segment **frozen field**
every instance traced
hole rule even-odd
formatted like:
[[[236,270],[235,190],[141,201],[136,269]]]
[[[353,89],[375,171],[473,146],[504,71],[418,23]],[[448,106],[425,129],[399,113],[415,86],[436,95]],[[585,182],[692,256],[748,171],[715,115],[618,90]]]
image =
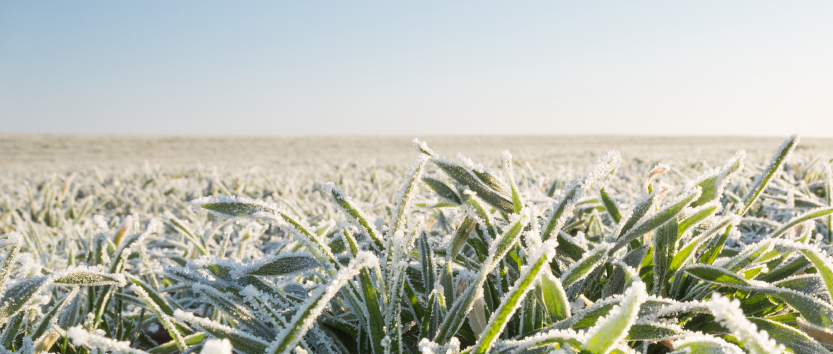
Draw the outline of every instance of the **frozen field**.
[[[414,145],[409,137],[253,138],[96,137],[0,135],[0,353],[229,353],[229,345],[239,354],[374,353],[454,354],[471,353],[829,353],[833,345],[833,269],[831,219],[833,212],[833,140],[784,138],[598,137],[419,137],[428,143]]]

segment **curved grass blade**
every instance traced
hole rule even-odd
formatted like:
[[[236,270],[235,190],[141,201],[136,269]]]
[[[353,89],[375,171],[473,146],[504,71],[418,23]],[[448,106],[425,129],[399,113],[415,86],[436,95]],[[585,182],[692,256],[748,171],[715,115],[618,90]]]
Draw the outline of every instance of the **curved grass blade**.
[[[322,185],[322,189],[338,207],[355,221],[358,226],[364,229],[373,241],[373,245],[380,251],[384,250],[385,248],[381,233],[377,230],[375,226],[369,222],[364,212],[355,205],[351,198],[347,196],[331,182],[329,182]]]
[[[604,318],[599,319],[596,325],[588,330],[587,335],[587,339],[584,343],[583,348],[593,354],[605,354],[610,352],[618,342],[626,337],[630,328],[634,323],[637,317],[640,307],[648,298],[645,284],[641,282],[635,282],[631,287],[626,290],[620,303],[614,307]]]
[[[761,318],[748,318],[748,320],[758,328],[765,332],[778,343],[795,353],[810,354],[829,354],[829,351],[813,339],[802,332],[793,328],[780,323]]]
[[[130,288],[137,296],[145,302],[147,306],[157,317],[163,326],[172,337],[180,351],[185,351],[187,347],[181,333],[172,320],[171,316],[165,313],[161,308],[164,302],[157,303],[141,286],[133,284]]]
[[[529,256],[530,264],[524,268],[518,279],[509,291],[503,298],[498,308],[492,315],[485,329],[480,335],[478,340],[471,352],[477,354],[485,354],[492,346],[498,335],[502,332],[508,321],[518,308],[518,304],[522,302],[529,290],[533,289],[536,280],[543,270],[549,267],[549,263],[555,253],[556,241],[552,240],[545,242],[540,248],[537,255]]]
[[[615,223],[619,223],[622,218],[622,214],[620,212],[619,208],[616,203],[609,195],[604,187],[600,189],[600,199],[605,208],[607,212],[611,217]]]
[[[446,201],[457,205],[463,204],[462,203],[461,199],[453,189],[443,182],[437,179],[429,177],[422,177],[422,181],[432,190],[439,196]]]
[[[285,253],[262,258],[255,262],[234,269],[228,274],[233,278],[241,278],[249,275],[264,276],[286,276],[291,275],[319,266],[319,262],[311,254],[303,253]]]
[[[554,235],[558,235],[581,197],[595,184],[602,180],[617,166],[621,159],[620,155],[618,151],[609,151],[599,157],[596,161],[592,170],[587,175],[574,180],[565,188],[564,197],[560,202],[554,204],[545,227],[541,235],[542,241],[546,241]]]
[[[700,193],[700,188],[696,186],[693,188],[683,193],[676,199],[643,221],[637,224],[623,235],[617,239],[616,244],[611,248],[610,252],[612,253],[624,247],[631,241],[657,228],[661,225],[676,217],[684,208],[699,197]]]
[[[174,314],[175,318],[180,321],[192,324],[200,328],[205,332],[218,339],[228,339],[232,344],[235,350],[245,354],[262,354],[266,352],[268,345],[265,341],[250,334],[204,318],[197,317],[190,313],[177,309]]]
[[[354,276],[359,274],[360,269],[370,267],[379,260],[370,253],[362,252],[353,259],[348,266],[344,268],[325,286],[321,286],[302,303],[288,324],[286,328],[280,331],[276,338],[265,351],[268,354],[286,354],[290,352],[304,335],[310,328],[317,317],[322,313],[329,302],[344,285]]]
[[[769,238],[774,238],[778,237],[789,230],[791,228],[805,221],[814,219],[825,216],[833,215],[833,206],[828,207],[823,207],[814,209],[806,213],[796,217],[785,223],[780,227],[772,231]]]
[[[753,185],[738,206],[737,214],[742,217],[749,209],[758,198],[772,178],[780,168],[792,152],[800,140],[798,135],[793,135],[784,142],[777,150],[771,159],[769,164],[764,170],[762,174],[757,177]]]
[[[519,213],[523,206],[523,202],[520,196],[518,191],[518,187],[516,183],[513,175],[512,160],[512,156],[508,150],[504,150],[502,154],[502,158],[505,171],[509,180],[514,213]]]
[[[677,351],[673,353],[698,353],[721,354],[744,354],[743,350],[735,345],[727,342],[719,338],[710,335],[699,333],[689,333],[685,338],[672,342],[673,349]]]
[[[695,265],[682,268],[688,273],[702,280],[716,284],[744,290],[753,291],[769,295],[786,303],[798,311],[808,321],[813,324],[825,328],[833,328],[833,306],[822,301],[801,293],[788,289],[783,289],[761,282],[748,280],[741,276],[719,267],[708,265]]]
[[[433,341],[442,345],[446,345],[450,339],[454,336],[462,325],[467,315],[471,310],[474,302],[482,290],[482,287],[489,275],[506,255],[515,244],[521,232],[526,226],[529,221],[529,212],[524,210],[504,233],[504,234],[493,242],[490,246],[488,259],[483,264],[477,276],[476,281],[472,281],[463,293],[453,303],[441,325]]]
[[[702,190],[702,194],[697,200],[692,203],[692,207],[697,207],[718,199],[723,195],[724,189],[728,182],[744,168],[743,161],[746,154],[744,150],[740,150],[723,166],[719,172],[707,173],[705,177],[701,177],[695,180],[694,185],[700,186]]]
[[[756,326],[747,319],[740,307],[740,302],[736,300],[731,301],[727,298],[717,294],[715,294],[707,304],[712,313],[717,321],[730,331],[730,333],[742,343],[745,349],[754,354],[775,354],[784,352],[784,347],[776,343],[776,341],[770,338],[766,331],[758,331]]]
[[[433,158],[432,162],[449,176],[461,184],[467,187],[477,194],[479,198],[501,211],[507,213],[512,213],[514,209],[511,201],[485,184],[469,170],[451,161],[444,159]]]
[[[544,269],[541,278],[541,284],[540,284],[543,294],[544,303],[551,322],[556,322],[567,318],[571,316],[571,308],[565,291],[559,279],[554,276],[550,269]]]
[[[589,273],[598,267],[603,264],[612,246],[607,243],[601,243],[592,250],[588,252],[578,261],[569,268],[563,272],[560,281],[564,288],[568,288],[580,280],[584,279]]]

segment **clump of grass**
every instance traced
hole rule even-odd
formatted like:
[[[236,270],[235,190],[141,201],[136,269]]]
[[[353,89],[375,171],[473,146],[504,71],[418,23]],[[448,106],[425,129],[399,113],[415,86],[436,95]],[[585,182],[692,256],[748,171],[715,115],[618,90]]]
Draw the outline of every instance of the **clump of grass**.
[[[828,353],[833,346],[833,260],[831,256],[831,169],[825,161],[790,163],[798,138],[794,135],[778,148],[768,165],[750,169],[742,151],[728,159],[724,167],[710,170],[676,188],[661,180],[675,166],[662,164],[642,175],[622,171],[619,152],[603,153],[588,171],[568,183],[516,168],[512,154],[504,151],[498,171],[460,155],[459,163],[436,154],[425,142],[414,140],[417,158],[402,179],[395,174],[337,175],[333,181],[298,191],[302,181],[286,180],[284,185],[243,178],[230,183],[210,174],[185,183],[163,175],[135,175],[123,181],[73,175],[62,182],[52,181],[5,193],[0,225],[7,233],[0,238],[0,348],[2,352],[81,354],[92,352],[171,354],[192,352],[257,354],[314,353],[734,353]]]

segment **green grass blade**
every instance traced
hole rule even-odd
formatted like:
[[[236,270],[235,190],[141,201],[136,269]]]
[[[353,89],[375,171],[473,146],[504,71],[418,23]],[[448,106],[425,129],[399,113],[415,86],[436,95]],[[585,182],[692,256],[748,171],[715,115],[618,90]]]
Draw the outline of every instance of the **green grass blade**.
[[[449,176],[461,184],[467,187],[476,193],[479,198],[501,211],[507,213],[512,213],[514,208],[511,200],[494,190],[483,182],[469,170],[455,163],[445,159],[439,159],[435,158],[431,161]]]
[[[553,236],[558,234],[564,226],[569,216],[573,211],[580,198],[595,184],[601,181],[617,166],[621,159],[620,155],[618,151],[610,151],[600,156],[596,161],[592,170],[585,176],[575,179],[565,188],[564,197],[560,202],[554,204],[541,236],[544,242]]]
[[[176,319],[183,322],[189,323],[198,327],[215,338],[224,339],[229,339],[233,346],[234,350],[245,354],[262,354],[266,352],[268,345],[265,341],[250,334],[210,320],[209,319],[197,317],[190,313],[177,309],[174,315]]]
[[[559,279],[553,275],[550,269],[545,269],[541,278],[541,286],[546,309],[550,319],[550,322],[556,322],[567,318],[571,316],[571,308],[565,291]]]
[[[802,332],[793,328],[778,322],[771,321],[763,318],[748,318],[748,320],[758,328],[767,332],[770,337],[794,353],[809,354],[829,354],[830,352],[813,339]]]
[[[777,171],[778,171],[800,141],[798,135],[793,135],[784,142],[777,150],[771,159],[769,164],[764,170],[762,174],[757,177],[753,185],[738,206],[737,215],[742,216],[750,209],[752,205],[758,198]]]
[[[432,190],[439,196],[446,201],[456,205],[463,204],[460,198],[454,190],[445,183],[437,179],[429,177],[422,177],[422,181]]]
[[[358,275],[360,270],[364,268],[371,267],[379,260],[376,257],[369,253],[362,252],[351,261],[350,265],[344,268],[326,285],[320,287],[303,302],[290,321],[285,329],[281,330],[274,341],[270,344],[264,353],[279,354],[287,354],[296,347],[295,346],[312,326],[315,319],[322,313],[329,302],[348,281],[354,276]]]
[[[587,335],[587,339],[583,346],[584,349],[594,354],[604,354],[609,353],[618,342],[626,337],[630,328],[634,323],[637,317],[640,307],[648,298],[645,284],[641,282],[635,282],[631,287],[626,290],[620,303],[613,308],[604,318],[599,319],[596,325],[588,330]]]
[[[262,258],[253,263],[238,267],[232,270],[229,274],[232,278],[241,278],[249,275],[264,276],[285,276],[295,274],[316,267],[320,265],[315,257],[309,254],[301,253],[286,253]]]
[[[499,307],[492,315],[484,331],[480,335],[479,339],[471,353],[480,354],[485,354],[492,346],[498,335],[502,332],[508,321],[518,308],[518,304],[524,299],[528,291],[533,289],[536,281],[543,270],[549,268],[549,263],[554,255],[556,243],[553,239],[542,244],[537,255],[529,256],[530,264],[523,271],[507,294],[503,297]]]
[[[700,187],[695,187],[680,195],[679,197],[643,221],[637,224],[623,235],[617,239],[617,243],[611,248],[611,253],[626,246],[629,242],[657,228],[661,225],[676,217],[684,208],[700,196]]]
[[[563,272],[560,281],[562,285],[565,289],[569,287],[585,277],[592,271],[603,264],[612,246],[607,243],[601,243],[587,253],[578,261],[569,268]]]
[[[673,218],[662,225],[652,237],[653,243],[654,282],[653,287],[653,294],[658,295],[662,295],[662,291],[665,287],[665,282],[670,275],[671,270],[670,266],[672,259],[677,252],[677,242],[679,234],[679,226],[676,218]]]
[[[783,224],[782,226],[771,232],[770,237],[774,238],[778,237],[788,231],[793,227],[805,221],[811,220],[825,216],[833,215],[833,206],[818,208],[811,210],[799,216],[792,218],[788,222]]]
[[[619,223],[622,218],[622,215],[616,203],[609,195],[606,189],[604,187],[600,189],[600,198],[607,212],[611,217],[615,223]]]
[[[512,160],[512,156],[508,150],[504,150],[502,154],[503,165],[509,181],[514,213],[519,213],[523,206],[523,202],[520,196],[518,191],[518,187],[516,183],[513,175]]]
[[[488,276],[506,255],[515,244],[518,239],[521,232],[529,222],[529,213],[523,210],[520,215],[503,234],[490,245],[489,253],[489,257],[478,273],[477,280],[472,282],[461,295],[453,303],[442,323],[433,341],[442,345],[445,345],[456,334],[467,315],[471,310],[472,306]]]
[[[707,304],[712,313],[717,321],[721,323],[723,327],[728,329],[732,335],[742,343],[744,348],[751,353],[756,354],[776,354],[784,352],[783,346],[779,345],[764,331],[758,331],[755,325],[750,322],[746,317],[740,307],[740,302],[737,300],[731,301],[727,298],[716,294]]]

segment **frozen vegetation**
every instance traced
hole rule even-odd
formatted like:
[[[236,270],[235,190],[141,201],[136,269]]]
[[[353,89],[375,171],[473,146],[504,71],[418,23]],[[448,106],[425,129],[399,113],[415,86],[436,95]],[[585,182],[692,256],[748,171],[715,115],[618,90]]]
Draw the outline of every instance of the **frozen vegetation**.
[[[569,159],[556,159],[557,153],[498,153],[491,157],[465,156],[415,139],[406,161],[389,162],[403,154],[387,151],[377,164],[333,163],[314,159],[260,169],[235,166],[171,168],[148,163],[141,167],[79,168],[71,157],[51,171],[41,166],[28,168],[10,156],[0,181],[0,353],[259,354],[370,353],[374,354],[645,353],[829,353],[833,348],[833,254],[831,225],[833,184],[829,149],[802,149],[797,136],[766,148],[728,152],[714,147],[681,149],[676,160],[656,152],[640,157],[614,150],[580,149]],[[589,151],[595,156],[584,163],[575,162]]]

